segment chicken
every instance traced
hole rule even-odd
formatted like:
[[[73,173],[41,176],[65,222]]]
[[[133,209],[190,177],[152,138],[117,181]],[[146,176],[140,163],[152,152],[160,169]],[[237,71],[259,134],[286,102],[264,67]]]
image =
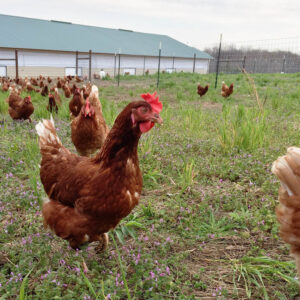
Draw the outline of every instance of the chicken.
[[[26,84],[26,88],[28,92],[34,91],[36,89],[30,84],[32,83],[28,82]]]
[[[210,85],[206,85],[205,87],[203,87],[199,84],[197,87],[197,92],[201,98],[203,96],[207,93],[209,86]]]
[[[8,83],[5,81],[4,80],[2,87],[2,91],[4,91],[4,92],[8,91],[9,87],[9,83]]]
[[[48,196],[49,200],[44,203],[42,210],[45,226],[49,227],[60,237],[69,241],[70,246],[75,249],[84,243],[95,241],[103,241],[105,246],[108,244],[107,232],[116,227],[122,218],[126,217],[138,203],[142,188],[142,176],[139,166],[137,151],[138,143],[142,133],[149,131],[156,123],[162,123],[159,113],[163,107],[156,94],[141,95],[145,100],[130,102],[118,116],[101,149],[94,158],[83,157],[73,154],[63,146],[56,134],[53,119],[40,122],[35,126],[39,137],[39,145],[42,157],[40,172],[41,181]]]
[[[80,92],[80,89],[76,89],[76,90],[71,101],[69,103],[70,114],[70,118],[72,119],[75,117],[77,117],[81,110],[81,108],[84,104],[84,100]]]
[[[101,104],[99,100],[98,92],[98,88],[94,85],[91,93],[85,104],[82,106],[80,114],[72,121],[71,126],[71,135],[72,141],[76,148],[79,154],[83,156],[88,156],[92,154],[101,148],[104,142],[109,131],[109,129],[103,117]]]
[[[73,84],[72,88],[71,89],[71,93],[74,94],[77,88],[76,84]]]
[[[75,79],[77,83],[83,82],[82,81],[76,74]]]
[[[70,98],[71,94],[71,90],[68,85],[66,85],[62,86],[62,87],[64,91],[64,95],[66,98]]]
[[[86,86],[84,84],[82,88],[83,92],[83,96],[86,101],[87,98],[87,96],[88,98],[91,92],[92,86],[89,82]]]
[[[287,155],[280,157],[273,163],[272,171],[279,179],[281,183],[281,186],[279,190],[279,201],[280,203],[276,209],[276,213],[277,219],[280,224],[280,235],[285,242],[291,245],[290,251],[291,255],[295,258],[297,267],[298,277],[300,277],[300,148],[292,147],[287,149]]]
[[[61,106],[62,103],[61,98],[58,91],[58,88],[54,88],[55,93],[54,96],[56,103],[58,106]]]
[[[39,85],[36,79],[35,78],[31,78],[30,81],[31,84],[35,86],[38,86]]]
[[[56,111],[54,112],[58,113],[58,107],[56,103],[55,98],[52,94],[50,94],[48,95],[49,99],[49,104],[47,106],[47,110],[51,112],[52,112]]]
[[[23,99],[15,93],[11,93],[11,94],[8,99],[9,107],[9,113],[12,119],[16,120],[17,119],[22,119],[26,120],[27,118],[31,123],[31,119],[30,116],[34,111],[34,107],[31,101],[31,97],[27,96]]]
[[[49,93],[48,86],[46,83],[42,89],[41,94],[43,96],[47,96]]]
[[[15,87],[11,86],[10,86],[8,90],[9,92],[9,97],[4,100],[8,103],[9,103],[9,98],[13,93],[18,96],[20,95],[21,91],[19,90],[14,86]]]
[[[18,95],[22,94],[21,93],[21,89],[16,87],[15,83],[13,86],[12,84],[9,88],[9,94],[10,96],[13,92],[14,93]],[[8,103],[8,98],[7,101]]]
[[[225,98],[229,97],[233,92],[233,83],[230,83],[232,84],[228,87],[224,82],[223,80],[222,84],[222,88],[221,95]]]

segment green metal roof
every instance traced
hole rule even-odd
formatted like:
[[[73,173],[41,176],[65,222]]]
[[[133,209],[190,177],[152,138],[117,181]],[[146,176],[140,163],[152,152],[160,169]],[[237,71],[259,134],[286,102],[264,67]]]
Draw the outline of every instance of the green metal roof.
[[[195,52],[197,58],[209,59],[213,57],[197,49],[186,45],[165,35],[151,34],[147,33],[135,32],[129,30],[115,29],[81,25],[51,20],[52,21],[12,16],[0,14],[0,26],[1,30],[0,41],[0,47],[11,48],[33,49],[61,51],[72,51],[87,52],[90,50],[97,53],[118,53],[120,48],[122,54],[135,55],[157,56],[160,42],[162,43],[162,56],[193,57]]]

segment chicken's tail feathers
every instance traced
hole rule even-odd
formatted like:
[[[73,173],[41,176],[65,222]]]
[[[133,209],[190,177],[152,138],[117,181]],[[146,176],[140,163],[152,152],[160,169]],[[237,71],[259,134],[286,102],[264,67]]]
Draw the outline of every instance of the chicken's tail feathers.
[[[99,91],[97,86],[95,85],[93,85],[91,89],[90,95],[89,96],[89,100],[92,105],[99,108],[102,113],[102,107],[99,97]]]
[[[92,85],[92,92],[98,92],[98,87],[96,85]]]
[[[99,91],[97,86],[95,85],[93,85],[91,89],[90,96],[93,95],[95,95],[95,97],[99,98]]]
[[[40,148],[47,146],[60,147],[62,146],[62,144],[58,136],[57,137],[54,121],[51,113],[51,115],[50,120],[45,120],[41,121],[35,126],[37,133],[39,137],[39,142]]]

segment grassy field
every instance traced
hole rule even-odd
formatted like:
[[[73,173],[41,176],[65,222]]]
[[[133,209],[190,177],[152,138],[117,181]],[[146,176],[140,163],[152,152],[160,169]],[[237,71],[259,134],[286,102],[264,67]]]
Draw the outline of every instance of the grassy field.
[[[99,88],[106,121],[111,126],[120,110],[130,101],[139,99],[140,93],[157,91],[164,106],[161,114],[164,120],[164,126],[156,126],[148,133],[142,136],[139,146],[140,166],[143,172],[144,184],[140,205],[111,234],[108,251],[98,254],[90,247],[77,251],[70,249],[67,242],[46,231],[42,226],[41,205],[45,193],[40,181],[38,164],[41,158],[34,126],[42,118],[50,118],[46,108],[47,98],[32,93],[32,100],[35,107],[33,123],[12,121],[7,112],[7,104],[4,100],[9,94],[0,91],[0,225],[0,299],[38,299],[263,299],[290,299],[298,293],[294,260],[289,255],[289,249],[278,236],[278,227],[274,210],[277,204],[278,181],[270,171],[272,162],[290,146],[300,144],[300,74],[275,74],[253,75],[260,99],[260,106],[245,75],[220,75],[218,89],[214,89],[214,75],[181,74],[162,74],[159,90],[154,77],[142,77],[122,78],[119,89],[112,80],[101,82]],[[63,106],[54,117],[58,134],[65,146],[75,152],[70,136],[70,124],[67,100],[63,99]],[[221,80],[235,84],[233,96],[225,100],[220,95]],[[201,100],[196,91],[197,82],[211,85],[208,92]]]

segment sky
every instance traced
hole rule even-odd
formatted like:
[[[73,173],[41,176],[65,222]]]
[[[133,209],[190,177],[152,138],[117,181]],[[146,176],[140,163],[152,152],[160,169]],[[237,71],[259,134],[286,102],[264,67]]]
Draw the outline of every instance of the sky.
[[[162,34],[167,35],[189,45],[202,49],[206,46],[211,46],[219,41],[220,33],[223,33],[223,41],[228,42],[286,38],[293,37],[300,37],[300,0],[187,0],[183,1],[177,0],[51,0],[47,1],[39,0],[0,0],[1,14],[11,15],[51,20],[66,21],[79,24],[111,28],[119,28],[142,32]]]

